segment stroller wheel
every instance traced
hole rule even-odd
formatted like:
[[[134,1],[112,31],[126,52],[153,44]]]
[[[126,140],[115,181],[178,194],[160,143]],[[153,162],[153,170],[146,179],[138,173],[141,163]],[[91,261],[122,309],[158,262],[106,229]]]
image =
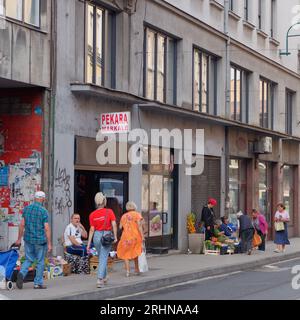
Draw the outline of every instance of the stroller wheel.
[[[13,290],[13,282],[11,281],[7,281],[6,285],[8,290],[10,291]]]

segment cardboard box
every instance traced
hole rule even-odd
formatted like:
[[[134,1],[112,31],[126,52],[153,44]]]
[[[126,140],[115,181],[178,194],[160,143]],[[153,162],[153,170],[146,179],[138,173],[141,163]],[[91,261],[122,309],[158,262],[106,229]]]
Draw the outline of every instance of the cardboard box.
[[[64,264],[62,265],[63,269],[63,275],[66,276],[70,275],[72,271],[72,268],[70,264]]]

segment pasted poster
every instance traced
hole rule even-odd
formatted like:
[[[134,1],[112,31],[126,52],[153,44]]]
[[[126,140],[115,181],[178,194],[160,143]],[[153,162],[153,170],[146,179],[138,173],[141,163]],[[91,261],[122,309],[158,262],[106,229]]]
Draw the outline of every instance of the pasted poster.
[[[12,165],[10,165],[9,174],[10,203],[10,207],[13,213],[16,213],[22,211],[24,207],[33,201],[35,192],[40,189],[41,181],[41,173],[40,164],[38,158],[28,158],[26,159],[21,159],[20,162]]]
[[[154,208],[155,209],[150,210],[149,215],[149,236],[152,237],[157,236],[161,236],[162,234],[162,212],[161,212]]]

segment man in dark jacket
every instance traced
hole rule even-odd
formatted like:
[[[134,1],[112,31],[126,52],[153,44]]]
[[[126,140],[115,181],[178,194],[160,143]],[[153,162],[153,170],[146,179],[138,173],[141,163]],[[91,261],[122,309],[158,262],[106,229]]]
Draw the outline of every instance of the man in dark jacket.
[[[241,247],[242,253],[246,253],[251,256],[252,250],[252,244],[254,233],[254,227],[251,218],[246,214],[241,213],[243,212],[239,212],[238,211],[237,216],[239,223],[239,235],[241,239]]]
[[[202,211],[201,218],[197,217],[196,226],[196,231],[199,232],[198,229],[200,228],[201,222],[204,224],[205,230],[205,240],[209,240],[213,236],[213,232],[215,219],[214,214],[213,207],[216,206],[217,202],[215,199],[211,198],[209,199],[208,200],[208,204],[203,207]]]

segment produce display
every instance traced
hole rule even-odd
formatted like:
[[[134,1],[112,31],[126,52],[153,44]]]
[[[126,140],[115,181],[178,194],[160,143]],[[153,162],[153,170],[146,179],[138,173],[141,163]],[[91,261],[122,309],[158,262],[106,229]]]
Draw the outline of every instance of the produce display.
[[[187,227],[188,233],[196,233],[195,222],[196,224],[196,215],[192,212],[187,215]]]

